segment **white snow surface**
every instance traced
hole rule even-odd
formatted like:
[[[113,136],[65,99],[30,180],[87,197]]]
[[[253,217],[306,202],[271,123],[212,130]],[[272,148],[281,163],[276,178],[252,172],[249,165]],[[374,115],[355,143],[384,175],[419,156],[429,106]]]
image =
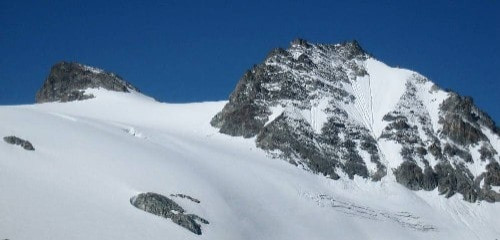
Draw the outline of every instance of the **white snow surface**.
[[[383,63],[373,58],[369,58],[362,63],[365,67],[368,74],[362,77],[357,77],[347,89],[356,97],[354,104],[347,104],[343,106],[351,117],[371,131],[375,139],[378,138],[388,123],[382,120],[385,115],[394,109],[400,98],[406,90],[406,83],[414,73],[409,70],[390,67]]]
[[[96,98],[84,101],[0,107],[0,137],[14,135],[30,141],[37,150],[27,151],[17,146],[0,141],[0,239],[243,239],[494,239],[500,237],[500,205],[483,202],[471,203],[462,200],[459,193],[448,200],[434,191],[411,191],[396,183],[390,178],[383,178],[381,182],[373,182],[357,177],[353,180],[333,180],[311,173],[279,159],[272,159],[263,151],[255,147],[254,139],[245,139],[221,134],[209,124],[210,120],[224,105],[225,101],[185,104],[170,104],[160,103],[138,93],[124,93],[93,89]],[[202,226],[202,235],[196,235],[170,221],[135,208],[130,203],[130,198],[141,192],[154,192],[166,195],[182,193],[201,200],[199,204],[180,198],[172,198],[188,211],[206,219],[211,223]],[[393,92],[372,89],[392,83],[390,78],[382,78],[375,72],[370,72],[371,81],[379,81],[379,86],[371,85],[372,92],[387,93],[370,97],[389,104],[394,102]],[[367,120],[381,118],[384,112],[392,106],[362,106],[373,108],[373,116],[367,116]],[[381,75],[385,69],[380,63],[368,61],[368,69],[379,69]],[[383,126],[372,125],[377,133]]]

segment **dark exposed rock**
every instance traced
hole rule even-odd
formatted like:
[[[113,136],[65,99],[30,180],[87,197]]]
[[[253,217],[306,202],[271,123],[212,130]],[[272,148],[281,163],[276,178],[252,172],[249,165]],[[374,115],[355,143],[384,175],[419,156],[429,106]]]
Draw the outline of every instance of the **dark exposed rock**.
[[[500,186],[500,166],[498,162],[490,162],[486,167],[485,185],[496,186]]]
[[[428,148],[428,150],[435,158],[439,159],[442,159],[442,151],[440,146],[440,142],[439,141],[435,141],[437,142],[433,142]]]
[[[297,61],[304,64],[303,69],[314,68],[315,66],[315,65],[311,59],[305,54],[301,54],[298,58]]]
[[[482,140],[486,140],[487,138],[482,132],[479,126],[484,126],[495,132],[496,126],[494,121],[489,116],[474,105],[471,97],[463,97],[455,93],[449,93],[451,94],[440,106],[441,113],[444,117],[440,118],[440,121],[443,125],[442,135],[447,137],[459,144],[464,145],[472,144]]]
[[[379,181],[384,177],[387,175],[387,171],[385,166],[380,163],[378,164],[377,165],[377,170],[371,177],[373,182],[374,181]]]
[[[402,118],[400,118],[398,119],[392,123],[386,128],[390,129],[394,129],[398,130],[409,129],[410,127],[407,122]]]
[[[447,197],[451,197],[456,193],[460,193],[465,201],[474,202],[478,199],[484,199],[490,201],[491,199],[495,199],[495,192],[486,191],[489,189],[480,190],[470,171],[464,166],[460,164],[454,167],[449,163],[439,163],[435,166],[435,170],[427,166],[424,171],[415,163],[410,161],[404,161],[398,168],[393,170],[396,178],[397,182],[412,190],[418,190],[423,189],[429,191],[435,189],[437,186],[439,192]],[[492,172],[498,171],[495,174],[500,174],[500,171],[492,170]],[[500,175],[495,176],[500,178]],[[496,167],[489,167],[492,169]]]
[[[211,121],[211,124],[216,127],[220,128],[220,132],[226,134],[234,136],[242,136],[246,138],[252,137],[256,135],[261,129],[264,125],[267,118],[267,116],[263,116],[266,112],[265,108],[260,108],[253,104],[243,104],[235,108],[231,106],[227,107],[225,111],[217,114]]]
[[[466,162],[473,162],[473,160],[471,154],[468,152],[458,148],[458,147],[450,145],[451,144],[446,144],[443,151],[446,156],[452,157],[457,156],[461,158]]]
[[[485,160],[494,160],[494,156],[498,153],[497,152],[490,144],[484,144],[479,150],[480,155],[480,159],[484,161]]]
[[[500,202],[500,193],[493,190],[491,186],[500,186],[500,166],[498,162],[492,160],[486,167],[486,172],[483,173],[475,179],[475,184],[480,184],[484,179],[484,182],[479,192],[479,199],[482,200],[493,203],[496,202]]]
[[[350,151],[351,157],[346,162],[343,166],[343,170],[346,172],[350,179],[353,179],[355,174],[356,175],[366,178],[370,175],[368,175],[368,170],[363,160],[356,152],[352,151]]]
[[[131,204],[136,207],[147,212],[166,218],[170,218],[173,222],[181,226],[198,235],[202,235],[201,226],[198,222],[205,224],[209,224],[208,221],[196,215],[192,214],[186,214],[184,209],[175,202],[169,198],[159,194],[150,192],[148,193],[142,193],[135,196],[130,199]]]
[[[457,188],[457,192],[461,193],[463,197],[463,199],[469,202],[474,202],[477,200],[479,192],[478,185],[477,187],[474,183],[474,177],[470,171],[471,170],[467,169],[464,165],[459,165],[457,166],[456,166]]]
[[[376,172],[371,176],[372,180],[375,181],[380,181],[387,173],[386,168],[380,161],[380,157],[378,153],[378,149],[376,140],[372,137],[368,135],[364,135],[364,136],[361,142],[360,147],[363,151],[364,150],[370,154],[370,160],[371,162],[376,164],[377,168]]]
[[[397,182],[412,190],[419,190],[421,189],[423,184],[424,174],[422,173],[422,169],[416,164],[414,162],[408,161],[404,161],[398,168],[393,170]]]
[[[404,160],[412,161],[415,154],[414,155],[414,150],[413,148],[405,147],[407,146],[403,147],[402,148],[400,152],[401,155]]]
[[[495,123],[488,114],[482,111],[474,105],[473,99],[470,97],[464,97],[457,94],[452,91],[450,97],[445,100],[440,106],[441,111],[445,113],[454,113],[459,115],[466,121],[483,125],[490,129],[490,130],[494,130],[496,125]]]
[[[424,170],[423,180],[421,185],[422,189],[429,191],[433,190],[437,187],[438,183],[438,180],[437,175],[431,167],[427,166]]]
[[[407,119],[405,116],[400,116],[394,113],[389,113],[385,115],[384,115],[382,120],[385,121],[390,122],[401,121],[405,121],[406,123]]]
[[[492,203],[496,202],[500,202],[500,193],[494,191],[490,189],[484,188],[480,190],[480,199]]]
[[[435,166],[435,171],[437,175],[438,181],[438,191],[443,194],[447,197],[451,197],[458,192],[463,195],[464,200],[471,202],[475,202],[478,196],[478,188],[474,185],[473,177],[469,170],[462,165],[456,165],[455,168],[449,163],[440,163]]]
[[[435,166],[435,171],[437,175],[438,179],[438,190],[441,194],[445,194],[447,196],[445,197],[450,197],[454,195],[456,192],[456,184],[457,186],[454,168],[448,163],[445,164],[439,164]]]
[[[61,62],[56,64],[52,67],[49,75],[41,88],[36,95],[36,102],[38,103],[59,101],[64,102],[89,99],[95,97],[91,94],[87,94],[83,91],[89,88],[103,88],[108,90],[121,92],[138,91],[138,90],[130,84],[126,82],[120,77],[114,73],[106,72],[102,70],[77,63]]]
[[[422,156],[428,155],[427,154],[427,150],[423,147],[417,147],[416,149],[416,153]]]
[[[3,138],[5,142],[10,143],[8,144],[18,145],[22,147],[26,150],[30,151],[34,151],[35,150],[33,146],[29,141],[19,138],[15,136],[7,136]]]
[[[463,121],[458,115],[453,114],[449,114],[443,118],[442,117],[440,122],[444,125],[443,126],[442,134],[448,137],[457,143],[462,145],[466,145],[476,143],[481,140],[486,140],[486,136],[482,133],[480,129],[467,122]]]
[[[283,113],[272,122],[264,127],[257,137],[257,146],[265,150],[281,150],[283,158],[291,160],[298,159],[308,159],[307,165],[312,171],[326,175],[336,179],[338,176],[335,170],[338,165],[338,160],[334,158],[326,158],[324,155],[320,154],[320,150],[314,142],[314,134],[309,129],[303,128],[294,129],[289,123],[294,122],[300,125],[301,120],[293,119]]]
[[[354,41],[343,42],[345,43],[340,44],[338,48],[341,49],[340,52],[342,56],[348,59],[360,58],[364,58],[368,55],[367,54],[356,40],[352,40]]]

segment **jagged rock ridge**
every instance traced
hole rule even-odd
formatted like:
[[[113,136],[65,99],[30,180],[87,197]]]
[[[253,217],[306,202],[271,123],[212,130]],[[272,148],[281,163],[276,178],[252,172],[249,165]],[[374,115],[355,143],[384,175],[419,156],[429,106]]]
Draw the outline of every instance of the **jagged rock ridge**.
[[[41,87],[36,94],[36,103],[63,101],[64,102],[89,99],[95,97],[91,94],[85,93],[85,90],[91,88],[102,88],[113,91],[124,92],[137,91],[139,90],[114,73],[108,72],[98,68],[92,67],[77,63],[67,62],[61,62],[56,64],[52,67],[48,76],[42,87]]]
[[[212,118],[211,124],[225,134],[233,136],[255,137],[257,146],[265,150],[274,157],[284,159],[293,164],[334,179],[358,176],[376,181],[386,177],[393,177],[396,181],[413,190],[432,190],[436,188],[447,197],[460,192],[467,201],[485,200],[492,202],[500,200],[500,194],[491,187],[500,186],[496,180],[483,180],[488,176],[497,180],[500,143],[499,131],[492,119],[474,105],[472,99],[442,90],[424,76],[408,70],[388,67],[365,52],[356,41],[334,44],[315,44],[299,39],[292,42],[288,49],[277,48],[270,52],[263,63],[256,65],[243,75],[222,111]]]

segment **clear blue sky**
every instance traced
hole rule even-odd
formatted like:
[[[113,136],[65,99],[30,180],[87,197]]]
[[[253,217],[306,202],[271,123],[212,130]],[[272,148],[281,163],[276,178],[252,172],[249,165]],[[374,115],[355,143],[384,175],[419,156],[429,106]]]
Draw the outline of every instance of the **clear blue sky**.
[[[61,60],[81,62],[118,73],[145,93],[161,101],[172,102],[188,102],[226,99],[246,69],[261,61],[273,47],[287,47],[290,41],[297,37],[320,43],[333,43],[355,39],[368,51],[384,62],[418,71],[442,86],[473,97],[478,105],[489,113],[496,121],[500,122],[500,0],[472,1],[369,1],[208,1],[193,2],[183,1],[29,1],[0,1],[0,104],[33,103],[36,90],[40,87],[53,64]]]

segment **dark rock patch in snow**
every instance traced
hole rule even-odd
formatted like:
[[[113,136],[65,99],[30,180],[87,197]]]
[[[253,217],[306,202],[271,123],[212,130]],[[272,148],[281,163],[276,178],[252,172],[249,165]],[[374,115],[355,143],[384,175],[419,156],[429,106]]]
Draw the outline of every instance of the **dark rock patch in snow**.
[[[29,141],[19,138],[15,136],[7,136],[3,138],[5,142],[10,143],[8,144],[18,145],[22,147],[26,150],[30,151],[34,151],[35,150],[33,146]]]
[[[486,173],[485,180],[485,184],[487,185],[496,186],[500,186],[500,164],[497,162],[490,162],[486,167],[487,172]]]
[[[445,195],[447,198],[459,193],[463,196],[463,199],[469,202],[474,202],[479,199],[483,199],[478,183],[478,180],[474,180],[474,177],[470,171],[462,164],[451,164],[446,162],[438,163],[433,169],[428,166],[423,170],[416,163],[409,161],[405,161],[397,168],[393,170],[396,178],[397,182],[412,190],[425,190],[430,191],[438,187],[439,193]]]
[[[461,158],[462,159],[466,162],[470,163],[474,161],[473,160],[471,154],[468,152],[450,144],[446,144],[443,150],[443,153],[447,156],[451,158],[456,156]]]
[[[166,218],[170,218],[173,222],[181,226],[198,235],[202,235],[201,227],[200,223],[205,224],[209,224],[208,221],[196,215],[192,214],[186,214],[184,209],[179,205],[168,197],[155,193],[147,192],[149,193],[142,193],[135,196],[130,199],[131,204],[137,208],[153,214],[159,216]]]
[[[394,169],[394,172],[397,182],[412,190],[419,190],[423,189],[429,191],[430,191],[436,188],[438,184],[438,179],[436,174],[431,167],[427,166],[423,171],[416,163],[409,161],[405,161],[396,169]]]
[[[477,185],[475,184],[473,176],[469,169],[468,169],[462,164],[438,163],[434,169],[437,177],[438,185],[438,190],[440,194],[443,194],[447,197],[451,197],[457,192],[463,195],[463,199],[470,202],[475,202],[478,198],[478,194],[479,190]]]
[[[480,159],[484,161],[487,160],[494,161],[494,156],[497,155],[497,151],[489,144],[484,144],[480,149],[479,151],[480,155]]]
[[[489,163],[486,167],[486,171],[477,178],[475,182],[479,184],[483,181],[483,184],[481,188],[479,198],[488,202],[500,202],[500,192],[494,191],[491,186],[500,187],[500,164],[494,161]]]
[[[488,140],[481,130],[481,125],[495,132],[497,128],[494,122],[489,115],[477,108],[474,104],[472,98],[468,97],[463,97],[455,93],[451,93],[451,96],[444,101],[440,106],[441,113],[443,116],[440,121],[443,125],[442,135],[447,137],[459,144],[464,145],[474,144],[482,140]]]
[[[412,190],[419,190],[422,188],[424,175],[422,170],[418,165],[413,162],[409,161],[404,161],[398,168],[394,170],[395,177],[397,182]]]

